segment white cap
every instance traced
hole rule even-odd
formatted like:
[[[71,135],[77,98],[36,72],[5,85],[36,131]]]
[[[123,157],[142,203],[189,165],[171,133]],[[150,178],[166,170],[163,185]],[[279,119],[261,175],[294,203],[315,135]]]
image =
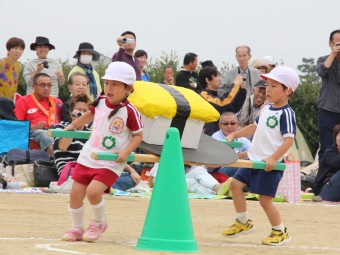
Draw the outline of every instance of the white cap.
[[[113,80],[122,82],[128,85],[134,86],[133,85],[136,80],[136,74],[134,68],[130,65],[124,62],[117,61],[109,64],[109,65],[105,71],[105,75],[100,78],[107,80]]]
[[[264,58],[263,56],[263,60],[267,63],[265,64],[271,65],[275,65],[276,67],[277,64],[275,60],[272,56],[265,56]]]
[[[297,89],[298,86],[300,81],[298,76],[296,72],[291,68],[286,66],[278,66],[273,69],[267,74],[260,74],[260,75],[264,80],[271,79],[279,82],[285,85],[286,87],[291,88],[293,92]]]

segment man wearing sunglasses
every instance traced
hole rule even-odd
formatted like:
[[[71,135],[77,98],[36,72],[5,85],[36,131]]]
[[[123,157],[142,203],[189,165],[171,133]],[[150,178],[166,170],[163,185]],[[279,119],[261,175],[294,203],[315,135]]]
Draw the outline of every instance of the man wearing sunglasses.
[[[239,128],[239,122],[237,117],[235,113],[229,112],[225,112],[220,116],[219,125],[220,130],[216,132],[211,137],[217,140],[224,140],[226,136],[238,130]],[[250,145],[250,141],[246,138],[242,137],[234,140],[238,140],[237,141],[242,143],[242,147],[240,148],[234,148],[235,153],[237,153],[238,157],[241,159],[247,159],[247,151]],[[238,168],[228,167],[221,167],[218,171],[229,176],[233,176]]]
[[[54,127],[61,119],[61,111],[62,101],[59,99],[51,96],[51,91],[52,85],[50,75],[43,73],[38,73],[33,78],[33,93],[22,97],[16,102],[14,111],[17,119],[20,120],[30,120],[30,138],[38,144],[42,150],[46,151],[50,156],[54,157],[53,146],[53,139],[47,135],[46,129]]]

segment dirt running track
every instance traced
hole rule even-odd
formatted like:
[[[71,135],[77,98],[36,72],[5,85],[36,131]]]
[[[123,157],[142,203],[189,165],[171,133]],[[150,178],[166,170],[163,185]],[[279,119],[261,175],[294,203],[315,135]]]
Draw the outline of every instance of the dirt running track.
[[[134,248],[142,230],[150,198],[122,197],[106,197],[108,230],[97,243],[78,242],[74,243],[63,242],[59,239],[70,226],[70,220],[67,211],[68,195],[42,194],[22,194],[0,193],[0,213],[1,217],[0,240],[0,254],[55,254],[117,254],[121,255],[163,254],[181,254],[168,252],[142,251]],[[270,247],[260,245],[262,238],[269,234],[270,227],[258,202],[249,200],[249,212],[256,225],[256,230],[253,234],[232,239],[226,239],[220,233],[222,229],[234,221],[234,214],[232,200],[190,200],[191,209],[195,238],[198,242],[199,252],[194,254],[247,254],[251,255],[264,254],[340,254],[340,206],[321,203],[311,203],[295,204],[277,203],[283,218],[291,234],[292,240],[289,244],[279,247]],[[86,222],[89,222],[92,212],[86,202]]]

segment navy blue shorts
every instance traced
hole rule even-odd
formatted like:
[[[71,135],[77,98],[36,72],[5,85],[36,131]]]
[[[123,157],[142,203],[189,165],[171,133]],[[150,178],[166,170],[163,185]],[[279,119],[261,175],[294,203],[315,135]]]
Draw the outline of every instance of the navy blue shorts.
[[[281,179],[283,175],[283,171],[279,171],[275,170],[268,172],[264,170],[260,169],[255,169],[239,168],[233,177],[235,179],[239,181],[248,185],[251,193],[268,196],[275,197],[278,186]]]

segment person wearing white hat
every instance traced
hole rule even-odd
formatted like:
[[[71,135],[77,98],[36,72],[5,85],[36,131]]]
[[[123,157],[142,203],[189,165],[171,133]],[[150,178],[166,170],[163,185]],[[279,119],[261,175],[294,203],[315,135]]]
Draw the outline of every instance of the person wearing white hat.
[[[74,130],[81,126],[93,121],[93,126],[90,138],[85,144],[78,158],[76,167],[72,176],[74,183],[71,190],[70,195],[69,211],[71,215],[72,225],[71,229],[61,238],[66,241],[78,241],[83,240],[91,242],[98,240],[100,236],[107,229],[107,223],[105,217],[105,202],[102,196],[103,192],[109,193],[111,187],[116,181],[127,164],[127,158],[130,153],[135,150],[142,140],[143,135],[142,130],[143,126],[140,114],[136,108],[127,100],[127,96],[133,91],[133,85],[136,79],[135,69],[125,62],[113,62],[108,66],[102,79],[104,79],[104,95],[97,98],[92,104],[90,110],[67,126],[64,130]],[[95,160],[91,159],[91,153],[96,151],[107,152],[115,151],[118,155],[116,162]],[[83,201],[86,196],[93,208],[94,218],[85,232],[84,230],[84,208]]]
[[[223,231],[223,235],[227,237],[235,237],[242,234],[248,234],[253,232],[255,228],[253,223],[248,217],[246,201],[244,197],[243,190],[244,186],[248,185],[251,193],[259,194],[260,203],[266,214],[272,226],[271,234],[266,238],[262,240],[262,244],[275,246],[290,242],[290,239],[287,229],[282,223],[280,213],[278,209],[273,202],[279,183],[283,175],[283,171],[272,171],[275,164],[282,161],[284,155],[293,144],[296,131],[296,126],[295,113],[288,103],[289,96],[298,88],[299,80],[297,73],[291,68],[284,66],[280,66],[273,69],[269,74],[261,74],[261,77],[267,81],[266,95],[270,105],[266,105],[261,111],[261,115],[257,118],[255,123],[249,125],[227,136],[226,139],[230,142],[237,138],[254,135],[253,139],[248,151],[248,156],[250,160],[266,161],[266,166],[264,170],[239,168],[235,174],[230,184],[231,193],[233,194],[234,205],[237,213],[236,222],[230,227]]]
[[[332,135],[333,129],[336,124],[340,123],[340,74],[340,29],[331,32],[329,39],[330,54],[317,59],[317,74],[321,77],[322,83],[317,100],[318,110],[317,116],[319,129],[319,141],[320,145],[319,156],[319,163],[321,163],[322,158],[326,149],[330,147],[334,142]]]
[[[277,66],[277,62],[275,60],[272,56],[267,56],[263,57],[263,59],[268,66],[269,64],[269,71],[270,71],[276,67]]]

